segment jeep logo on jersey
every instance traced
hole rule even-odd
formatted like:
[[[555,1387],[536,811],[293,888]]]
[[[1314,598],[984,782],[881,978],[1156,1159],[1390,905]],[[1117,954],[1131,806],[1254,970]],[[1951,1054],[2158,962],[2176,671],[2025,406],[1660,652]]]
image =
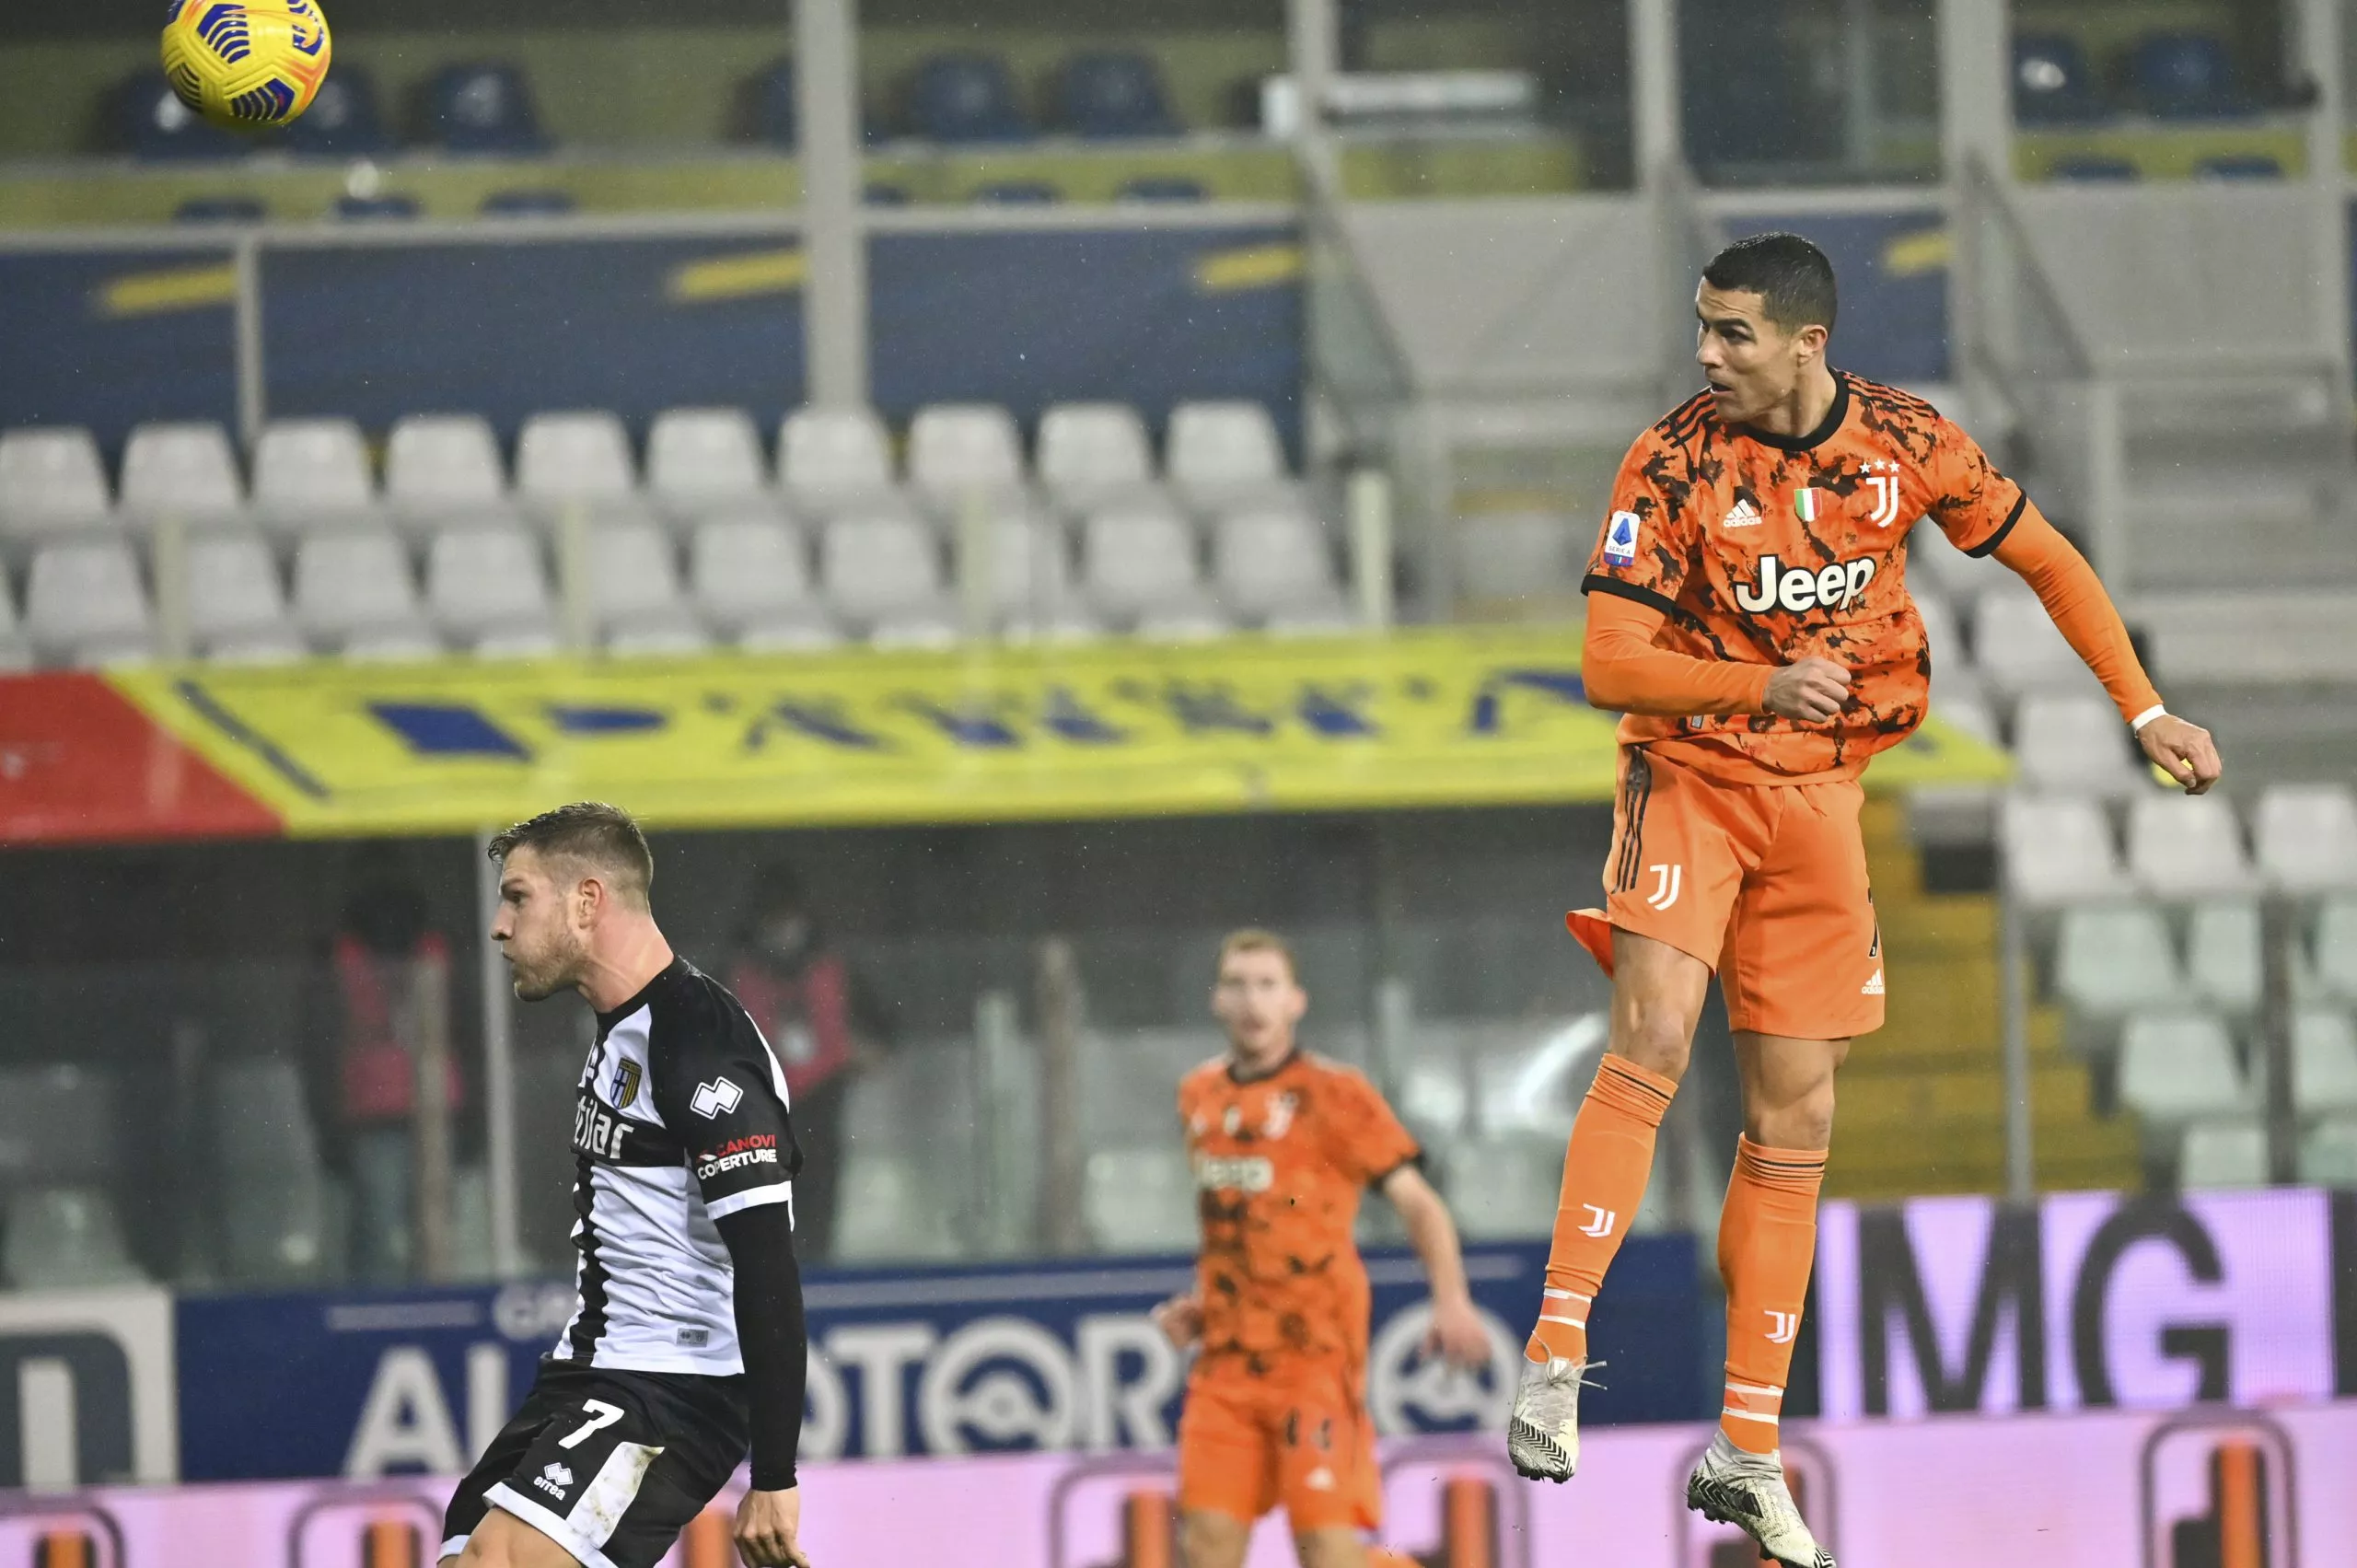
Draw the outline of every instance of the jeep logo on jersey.
[[[721,1076],[710,1082],[699,1084],[692,1095],[690,1104],[691,1111],[703,1119],[711,1120],[721,1114],[734,1111],[741,1102],[743,1091],[728,1078]]]
[[[1221,1156],[1205,1155],[1198,1156],[1194,1164],[1198,1187],[1205,1191],[1237,1191],[1249,1194],[1266,1191],[1273,1185],[1273,1162],[1266,1156]]]
[[[1833,563],[1814,570],[1802,566],[1784,567],[1776,554],[1760,557],[1757,583],[1737,583],[1734,593],[1737,605],[1744,612],[1756,614],[1776,610],[1796,613],[1817,608],[1839,611],[1854,604],[1876,575],[1876,563],[1869,557]]]

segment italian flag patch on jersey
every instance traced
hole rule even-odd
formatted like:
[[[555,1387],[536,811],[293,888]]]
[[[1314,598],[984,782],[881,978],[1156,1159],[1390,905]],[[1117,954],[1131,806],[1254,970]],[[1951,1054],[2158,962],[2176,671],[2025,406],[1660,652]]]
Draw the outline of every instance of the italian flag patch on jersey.
[[[1805,524],[1814,524],[1829,507],[1831,498],[1828,493],[1813,487],[1805,487],[1795,493],[1794,504],[1795,515]]]

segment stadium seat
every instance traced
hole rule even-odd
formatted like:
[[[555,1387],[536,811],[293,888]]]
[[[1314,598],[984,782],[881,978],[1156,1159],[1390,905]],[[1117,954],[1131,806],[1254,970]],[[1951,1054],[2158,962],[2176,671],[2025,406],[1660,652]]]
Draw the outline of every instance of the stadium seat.
[[[239,513],[244,505],[243,488],[226,434],[219,424],[209,422],[143,424],[133,431],[126,445],[122,470],[121,504],[127,516],[148,519],[169,509],[191,520],[217,518]]]
[[[660,500],[676,507],[702,507],[756,500],[766,491],[767,476],[759,430],[747,412],[734,408],[670,409],[656,416],[649,432],[646,459],[647,486]]]
[[[2357,896],[2344,895],[2328,899],[2319,909],[2316,923],[2313,947],[2314,970],[2320,986],[2327,993],[2350,1002],[2357,1002]]]
[[[23,426],[0,433],[0,535],[19,542],[64,532],[77,532],[107,521],[111,500],[95,437],[82,426]]]
[[[429,624],[421,620],[413,623],[366,628],[344,639],[339,654],[346,663],[394,663],[435,659],[448,651],[446,644]]]
[[[401,222],[415,219],[421,215],[421,204],[415,196],[395,192],[367,196],[346,194],[337,197],[331,210],[338,219],[354,222]]]
[[[2096,802],[2082,797],[2043,797],[2015,795],[2007,796],[2001,812],[2001,840],[2007,877],[2024,901],[2037,908],[2124,895],[2131,890],[2117,859],[2110,828]]]
[[[2013,750],[2025,785],[2041,791],[2124,796],[2148,788],[2130,749],[2131,736],[2108,698],[2099,694],[2046,693],[2025,696],[2014,712]]]
[[[2266,1136],[2262,1124],[2251,1118],[2198,1121],[2186,1126],[2179,1146],[2177,1184],[2186,1192],[2264,1187],[2268,1184]]]
[[[722,515],[705,518],[695,525],[689,539],[690,587],[696,605],[714,623],[738,634],[765,624],[825,619],[810,585],[801,538],[791,527],[770,517]]]
[[[2164,898],[2189,898],[2248,891],[2256,881],[2244,854],[2239,824],[2229,803],[2216,796],[2191,796],[2171,794],[2142,796],[2131,804],[2128,820],[2128,865],[2131,873],[2144,889]]]
[[[486,639],[500,638],[502,649],[518,646],[514,639],[537,639],[552,628],[552,598],[538,540],[521,528],[461,527],[435,534],[426,557],[426,600],[435,620],[452,637],[479,645]]]
[[[1338,600],[1330,603],[1296,605],[1271,613],[1261,622],[1261,629],[1270,636],[1281,638],[1308,638],[1353,634],[1364,629],[1349,610]]]
[[[2159,910],[2139,903],[2095,903],[2068,908],[2061,914],[2055,947],[2054,981],[2056,993],[2073,1012],[2099,1018],[2117,1017],[2142,1009],[2168,1005],[2183,997],[2185,987],[2165,923]]]
[[[2172,1128],[2192,1121],[2247,1109],[2250,1096],[2237,1068],[2228,1033],[2217,1018],[2200,1013],[2142,1014],[2130,1018],[2123,1030],[2118,1084],[2120,1102],[2156,1128]]]
[[[798,138],[798,112],[795,79],[791,57],[781,57],[746,80],[738,93],[740,132],[750,140],[783,149],[793,149]]]
[[[911,482],[923,498],[944,510],[952,510],[974,494],[996,500],[1021,492],[1024,482],[1024,462],[1020,437],[1011,414],[994,404],[946,403],[922,408],[910,424],[908,468]]]
[[[524,498],[544,504],[566,502],[610,502],[626,500],[636,492],[637,481],[628,436],[617,415],[600,411],[539,413],[524,422],[517,445],[516,486]]]
[[[2301,1116],[2309,1118],[2357,1112],[2357,1028],[2348,1013],[2339,1010],[2309,1007],[2299,1010],[2293,1019],[2293,1082],[2295,1108]]]
[[[529,218],[559,216],[575,213],[579,207],[578,200],[568,191],[552,188],[516,188],[491,192],[482,199],[479,210],[482,216],[495,218]]]
[[[1185,519],[1165,507],[1148,505],[1109,508],[1091,515],[1084,525],[1082,542],[1084,579],[1089,599],[1100,611],[1117,620],[1207,609],[1193,532]]]
[[[1926,518],[1912,528],[1907,540],[1906,567],[1910,587],[1920,587],[1926,577],[1953,605],[1973,603],[1983,591],[2008,585],[2012,574],[1991,559],[1971,557],[1951,544],[1937,524]]]
[[[2187,970],[2194,993],[2204,1004],[2232,1015],[2247,1015],[2258,1006],[2262,984],[2261,928],[2258,908],[2247,900],[2212,900],[2195,905],[2189,921]]]
[[[1185,203],[1204,202],[1210,199],[1210,192],[1202,181],[1183,176],[1156,175],[1136,177],[1125,181],[1117,192],[1117,202],[1140,203]]]
[[[1053,205],[1063,200],[1060,189],[1052,183],[1045,180],[1004,180],[983,183],[972,191],[971,199],[976,204],[1025,206]]]
[[[2258,154],[2213,157],[2202,159],[2195,168],[2195,178],[2202,180],[2235,181],[2246,180],[2271,180],[2282,179],[2286,173],[2280,160],[2270,155]]]
[[[356,424],[345,419],[275,420],[265,427],[255,452],[253,494],[265,521],[281,528],[365,512],[376,499],[366,443]]]
[[[1167,478],[1190,506],[1209,513],[1285,490],[1288,481],[1284,454],[1274,424],[1266,409],[1256,401],[1190,401],[1175,406],[1168,422],[1165,470]]]
[[[1176,135],[1180,129],[1168,107],[1159,69],[1151,56],[1132,51],[1083,52],[1066,59],[1058,75],[1058,120],[1062,126],[1081,137],[1099,139]]]
[[[146,69],[134,74],[118,87],[116,113],[122,145],[137,158],[154,160],[226,160],[242,157],[251,150],[251,144],[238,134],[205,122],[181,102],[160,69]]]
[[[1177,1253],[1192,1251],[1200,1237],[1196,1182],[1184,1152],[1175,1142],[1131,1147],[1094,1148],[1087,1154],[1084,1176],[1083,1206],[1088,1232],[1099,1250],[1110,1253]]]
[[[1026,606],[1003,614],[998,624],[998,635],[1006,644],[1020,645],[1034,644],[1069,645],[1098,640],[1107,633],[1105,623],[1085,609],[1072,603],[1037,609]]]
[[[1185,603],[1152,610],[1137,617],[1132,630],[1141,640],[1167,643],[1193,643],[1212,641],[1230,635],[1237,628],[1215,608],[1208,604]]]
[[[2004,696],[2017,697],[2031,691],[2101,691],[2098,683],[2048,614],[2042,603],[2024,587],[2007,586],[1982,592],[1974,603],[1972,634],[1975,664],[1991,686]]]
[[[1243,510],[1218,518],[1212,534],[1213,579],[1221,604],[1233,615],[1254,620],[1311,612],[1331,614],[1341,610],[1341,593],[1333,561],[1317,521],[1298,511],[1280,506]]]
[[[10,1194],[5,1209],[5,1242],[0,1244],[0,1262],[11,1285],[23,1290],[80,1290],[146,1283],[147,1276],[131,1258],[112,1201],[99,1188],[41,1187]]]
[[[1039,477],[1056,505],[1075,514],[1150,490],[1154,482],[1152,450],[1144,423],[1130,405],[1109,402],[1056,404],[1043,413],[1038,429],[1037,463]]]
[[[396,422],[389,438],[384,464],[387,496],[400,509],[413,516],[452,512],[496,505],[506,494],[506,480],[496,439],[488,423],[476,415],[412,415]]]
[[[1014,82],[1003,59],[971,52],[935,55],[919,65],[909,93],[909,122],[915,135],[943,143],[981,143],[1028,140],[1034,134],[1019,106]]]
[[[912,204],[912,195],[906,187],[884,181],[869,180],[863,185],[862,200],[865,205],[881,207],[905,207]]]
[[[1028,621],[1050,618],[1070,605],[1074,593],[1063,530],[1054,523],[1018,507],[994,512],[980,531],[981,557],[970,562],[965,555],[970,538],[963,528],[956,536],[959,550],[961,587],[980,573],[983,600],[1001,615]]]
[[[955,1259],[965,1250],[950,1224],[950,1206],[941,1200],[941,1187],[915,1160],[853,1144],[847,1146],[842,1167],[838,1228],[833,1239],[832,1260],[840,1262],[920,1261]]]
[[[2235,88],[2232,62],[2223,39],[2208,33],[2154,31],[2141,38],[2129,53],[2128,73],[2131,96],[2139,109],[2162,118],[2206,118],[2234,116],[2250,111],[2255,106]]]
[[[94,650],[112,654],[146,645],[153,635],[148,603],[130,544],[118,540],[91,540],[46,544],[33,555],[26,594],[26,629],[37,649],[48,657],[66,657],[86,662]]]
[[[520,69],[509,64],[467,64],[446,66],[430,78],[424,90],[422,122],[424,142],[451,151],[468,153],[530,154],[545,150],[546,143],[528,85]]]
[[[2357,1188],[2357,1117],[2335,1117],[2320,1122],[2307,1133],[2300,1148],[2300,1179],[2312,1184]]]
[[[275,145],[285,152],[303,157],[353,158],[371,157],[390,150],[374,80],[365,68],[340,62],[320,83],[309,108],[275,135]]]
[[[795,508],[813,516],[824,516],[853,506],[869,509],[895,505],[897,496],[889,438],[880,419],[870,409],[811,408],[799,409],[784,418],[779,440],[778,462],[780,485]]]
[[[2346,785],[2328,784],[2271,784],[2262,793],[2253,820],[2258,870],[2271,885],[2301,893],[2357,887],[2357,797]]]
[[[1576,591],[1594,529],[1584,540],[1577,523],[1560,513],[1519,510],[1484,511],[1460,515],[1448,530],[1456,596],[1466,601],[1505,601],[1558,595],[1566,599]]]
[[[658,525],[646,521],[617,521],[599,525],[589,537],[589,598],[601,634],[610,642],[625,633],[632,645],[649,649],[648,638],[668,639],[671,646],[682,645],[679,633],[691,631],[702,646],[702,631],[682,590],[671,539]]]
[[[1942,723],[1987,744],[2002,748],[2002,731],[1994,710],[1975,686],[1952,679],[1943,680],[1935,675],[1929,712],[1939,718]]]
[[[1463,1235],[1471,1239],[1522,1239],[1548,1236],[1552,1229],[1558,1199],[1548,1186],[1551,1179],[1559,1191],[1564,1146],[1562,1138],[1518,1132],[1456,1141],[1447,1150],[1445,1167],[1448,1201]]]
[[[216,645],[232,645],[249,649],[263,645],[261,639],[274,636],[276,646],[292,637],[298,653],[301,640],[294,636],[277,566],[268,544],[257,534],[202,537],[189,542],[185,557],[188,623],[191,634],[209,656],[216,653]]]
[[[2138,181],[2142,177],[2141,170],[2134,161],[2122,157],[2094,156],[2076,156],[2058,159],[2051,167],[2051,177],[2058,180],[2084,183],[2125,183]]]
[[[838,647],[845,641],[842,632],[831,618],[822,612],[809,616],[794,616],[751,622],[737,634],[734,645],[738,651],[749,654],[815,653]]]
[[[2015,119],[2026,125],[2079,122],[2097,118],[2102,112],[2094,74],[2078,41],[2065,35],[2016,32],[2013,39],[2013,103]]]
[[[829,604],[843,617],[865,627],[888,618],[939,612],[943,597],[942,570],[936,538],[923,522],[900,513],[853,513],[828,522],[819,538],[819,574]]]
[[[267,221],[269,215],[267,204],[260,198],[247,195],[215,195],[186,197],[174,207],[171,220],[177,224],[200,225],[221,224],[258,224]]]
[[[626,621],[614,626],[604,634],[602,645],[609,655],[619,657],[678,657],[697,656],[710,652],[714,645],[710,634],[692,615],[683,614],[667,619]]]
[[[869,646],[880,649],[945,650],[956,646],[961,638],[958,621],[945,605],[926,608],[896,610],[878,617],[868,626],[866,640]]]

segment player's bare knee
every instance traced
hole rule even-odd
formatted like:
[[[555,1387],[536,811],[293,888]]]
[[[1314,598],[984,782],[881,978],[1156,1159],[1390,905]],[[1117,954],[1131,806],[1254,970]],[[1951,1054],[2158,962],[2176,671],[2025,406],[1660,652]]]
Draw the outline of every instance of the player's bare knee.
[[[1689,1059],[1694,1019],[1676,1005],[1635,995],[1615,999],[1609,1050],[1637,1065],[1675,1081],[1681,1080]]]
[[[1198,1510],[1182,1515],[1179,1532],[1179,1553],[1183,1568],[1241,1568],[1249,1537],[1248,1527],[1222,1514]]]
[[[1824,1149],[1829,1146],[1835,1110],[1835,1088],[1829,1074],[1821,1084],[1780,1103],[1754,1103],[1746,1107],[1746,1134],[1755,1143],[1771,1148]]]

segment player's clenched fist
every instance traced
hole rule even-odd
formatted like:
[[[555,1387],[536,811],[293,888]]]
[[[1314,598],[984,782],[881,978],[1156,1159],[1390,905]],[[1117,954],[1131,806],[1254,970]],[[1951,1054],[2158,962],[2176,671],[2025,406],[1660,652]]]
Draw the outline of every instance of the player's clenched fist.
[[[2212,738],[2208,731],[2175,715],[2164,714],[2151,721],[2136,736],[2143,753],[2190,795],[2202,795],[2218,781],[2223,766]]]
[[[1202,1308],[1200,1300],[1190,1294],[1172,1297],[1157,1305],[1149,1315],[1153,1322],[1175,1346],[1182,1350],[1190,1347],[1202,1334]]]
[[[799,1503],[798,1487],[776,1491],[748,1491],[737,1513],[735,1535],[740,1557],[752,1568],[812,1568],[810,1558],[798,1546]]]
[[[1804,722],[1823,722],[1838,714],[1845,702],[1852,677],[1848,669],[1831,660],[1812,655],[1777,670],[1769,679],[1764,704],[1769,713]]]

